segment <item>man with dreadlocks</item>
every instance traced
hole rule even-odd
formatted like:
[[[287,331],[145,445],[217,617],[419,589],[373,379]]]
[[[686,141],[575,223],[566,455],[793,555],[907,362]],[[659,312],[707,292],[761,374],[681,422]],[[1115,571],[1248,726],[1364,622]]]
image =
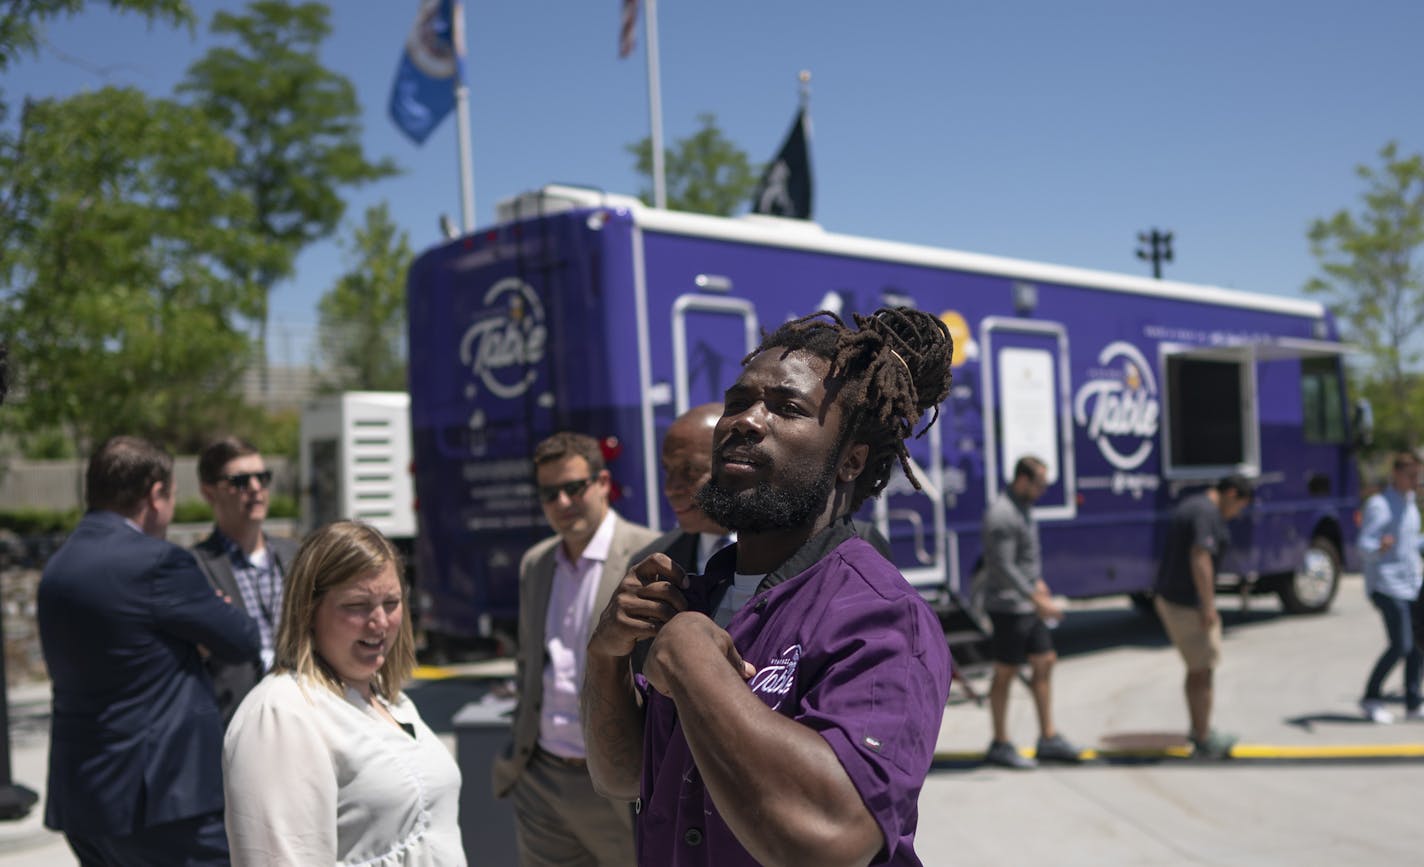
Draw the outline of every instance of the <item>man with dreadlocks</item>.
[[[746,358],[715,428],[711,478],[697,498],[714,522],[738,531],[738,542],[714,556],[702,576],[688,575],[663,554],[644,559],[626,576],[591,636],[583,694],[585,739],[591,778],[605,796],[638,801],[638,860],[642,865],[919,865],[913,846],[918,796],[932,759],[948,692],[951,661],[936,616],[892,564],[854,533],[848,518],[866,499],[882,492],[897,462],[914,483],[903,441],[948,394],[952,345],[944,324],[929,314],[898,307],[854,318],[854,329],[826,312],[786,323]],[[733,587],[751,597],[721,623],[712,619]],[[653,638],[641,676],[628,665],[636,641]]]

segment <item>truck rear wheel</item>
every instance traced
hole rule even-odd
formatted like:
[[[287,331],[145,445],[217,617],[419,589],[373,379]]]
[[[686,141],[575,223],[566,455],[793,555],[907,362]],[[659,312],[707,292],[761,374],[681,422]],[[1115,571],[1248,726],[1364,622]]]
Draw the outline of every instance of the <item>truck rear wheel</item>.
[[[1331,540],[1322,536],[1315,537],[1302,556],[1301,563],[1294,573],[1284,576],[1278,591],[1283,607],[1289,614],[1313,614],[1322,613],[1329,609],[1338,590],[1341,574],[1341,561],[1339,551]]]

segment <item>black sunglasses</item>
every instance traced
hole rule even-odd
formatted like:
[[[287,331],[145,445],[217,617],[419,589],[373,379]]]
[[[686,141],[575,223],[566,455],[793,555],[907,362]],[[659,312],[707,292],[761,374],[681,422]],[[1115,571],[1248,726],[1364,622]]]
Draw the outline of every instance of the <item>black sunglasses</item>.
[[[565,494],[571,500],[579,498],[596,479],[596,476],[554,485],[542,485],[537,488],[538,495],[541,501],[547,503],[556,501],[560,493]]]
[[[250,472],[231,474],[221,477],[221,481],[238,490],[248,489],[251,481],[255,479],[261,488],[265,489],[269,487],[273,476],[272,471],[267,470],[256,472]]]

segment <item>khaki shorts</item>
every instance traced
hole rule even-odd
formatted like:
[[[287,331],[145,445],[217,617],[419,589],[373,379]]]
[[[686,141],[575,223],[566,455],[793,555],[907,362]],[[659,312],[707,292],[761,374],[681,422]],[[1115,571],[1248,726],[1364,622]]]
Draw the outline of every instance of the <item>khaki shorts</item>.
[[[1153,600],[1160,619],[1169,637],[1181,655],[1189,672],[1215,669],[1220,661],[1222,633],[1220,618],[1209,630],[1203,626],[1200,609],[1196,607],[1179,605],[1157,597]]]

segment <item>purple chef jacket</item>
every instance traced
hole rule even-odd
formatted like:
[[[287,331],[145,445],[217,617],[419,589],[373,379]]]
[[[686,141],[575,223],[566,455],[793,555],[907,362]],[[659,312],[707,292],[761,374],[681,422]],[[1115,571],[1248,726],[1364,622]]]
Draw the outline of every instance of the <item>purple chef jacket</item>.
[[[760,584],[757,593],[733,618],[727,628],[740,654],[758,670],[748,686],[771,708],[817,731],[832,748],[881,829],[885,843],[872,864],[920,865],[913,848],[918,796],[930,766],[949,691],[951,660],[938,618],[892,564],[858,536],[848,522],[838,522],[814,538]],[[752,865],[757,863],[733,835],[706,791],[670,699],[647,687],[642,790],[637,825],[638,864],[665,867]],[[736,559],[731,547],[712,558],[705,576],[687,592],[690,608],[711,614],[730,581]]]

